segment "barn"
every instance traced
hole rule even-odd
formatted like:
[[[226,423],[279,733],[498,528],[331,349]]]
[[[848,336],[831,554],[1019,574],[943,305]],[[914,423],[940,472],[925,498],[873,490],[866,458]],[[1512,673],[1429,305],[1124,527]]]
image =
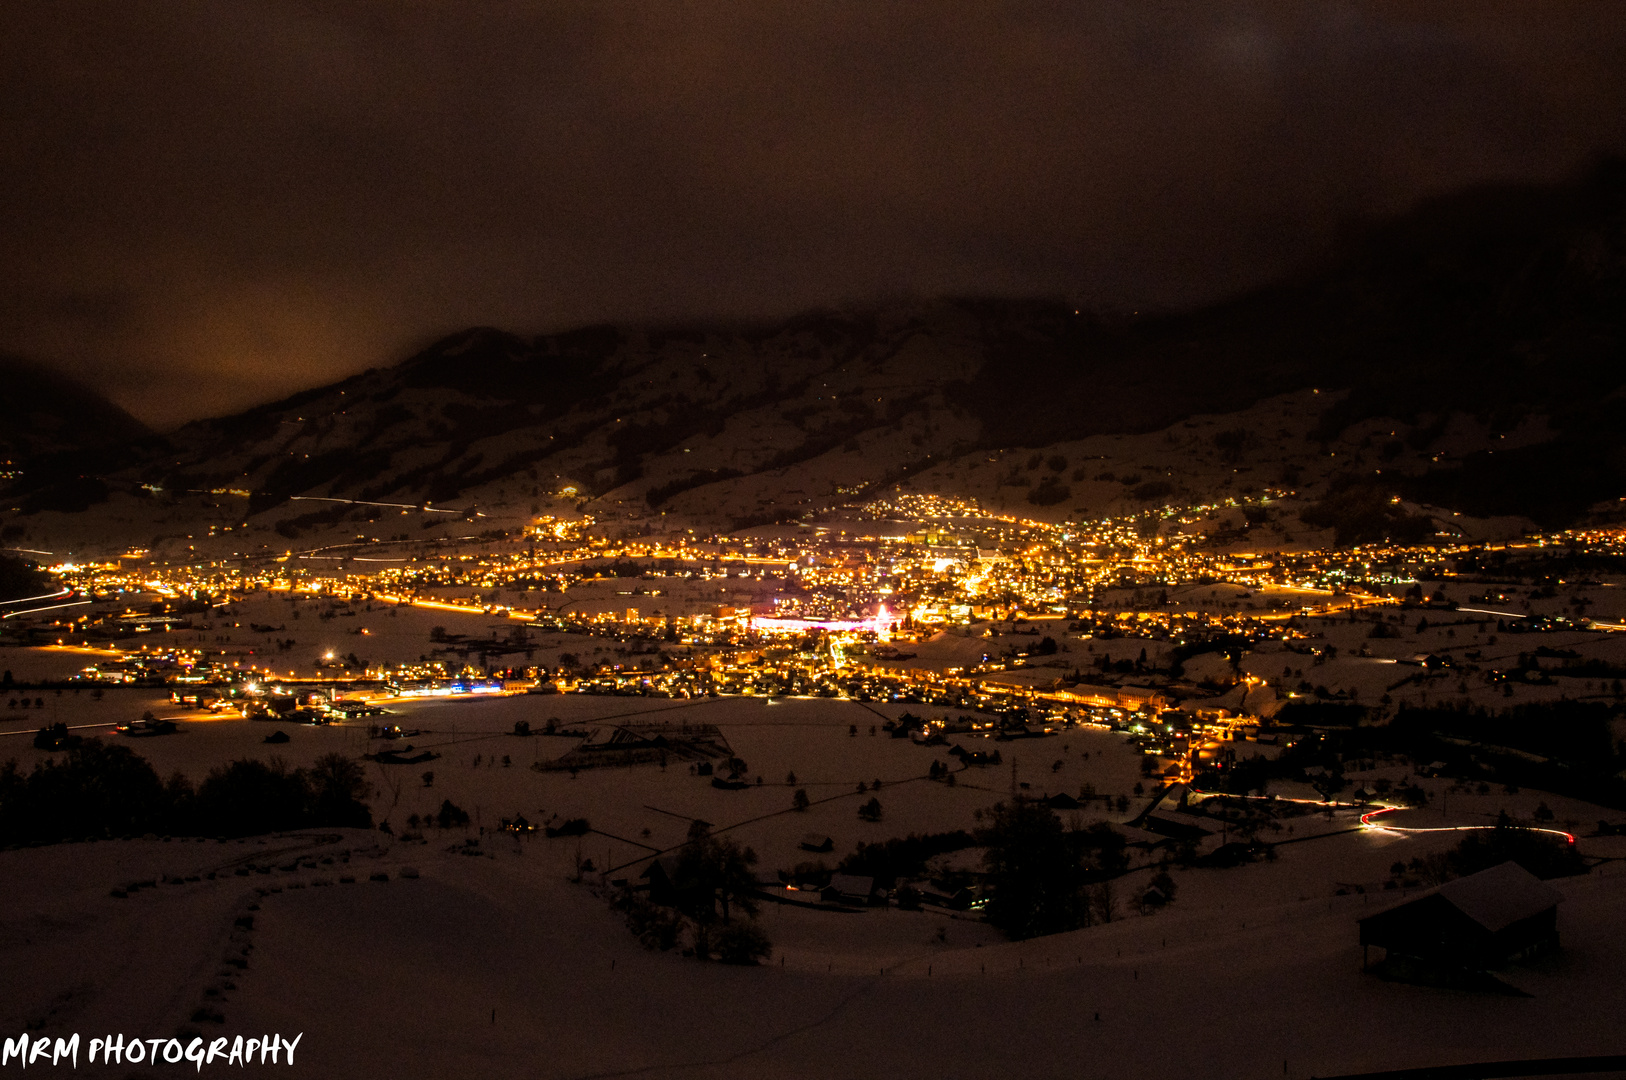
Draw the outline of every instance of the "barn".
[[[1456,984],[1473,975],[1558,948],[1557,907],[1563,896],[1511,860],[1487,870],[1455,880],[1419,897],[1359,921],[1364,966],[1369,966],[1371,947],[1383,948],[1382,971],[1390,976],[1413,981]]]

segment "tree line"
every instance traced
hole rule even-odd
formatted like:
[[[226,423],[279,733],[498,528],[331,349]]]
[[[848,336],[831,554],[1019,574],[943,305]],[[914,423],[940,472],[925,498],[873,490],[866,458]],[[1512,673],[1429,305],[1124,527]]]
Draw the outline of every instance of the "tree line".
[[[371,793],[360,763],[338,754],[325,755],[307,768],[290,768],[281,760],[238,760],[212,770],[197,786],[180,772],[163,781],[148,761],[125,746],[89,739],[69,749],[62,758],[44,761],[25,774],[14,759],[0,767],[0,846],[154,834],[182,836],[237,837],[316,826],[370,828],[374,822],[366,800]]]

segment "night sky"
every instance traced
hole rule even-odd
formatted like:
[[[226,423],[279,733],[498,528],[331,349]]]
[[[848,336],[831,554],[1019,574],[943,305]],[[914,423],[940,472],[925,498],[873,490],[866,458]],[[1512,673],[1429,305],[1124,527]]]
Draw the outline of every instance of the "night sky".
[[[1603,151],[1626,151],[1626,12],[1619,1],[1314,2],[924,2],[374,3],[9,0],[0,14],[0,241],[8,283],[0,295],[0,348],[75,372],[154,425],[222,411],[398,358],[430,337],[473,323],[542,331],[590,321],[782,315],[818,305],[948,293],[1063,294],[1112,310],[1193,304],[1267,279],[1325,249],[1343,221],[1403,209],[1421,196],[1487,180],[1560,179]]]

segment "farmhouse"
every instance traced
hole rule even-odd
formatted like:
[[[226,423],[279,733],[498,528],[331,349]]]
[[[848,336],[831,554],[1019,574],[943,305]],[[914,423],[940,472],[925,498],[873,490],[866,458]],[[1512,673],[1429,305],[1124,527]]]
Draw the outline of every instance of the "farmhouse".
[[[874,877],[836,873],[831,876],[830,884],[821,891],[821,899],[827,902],[856,905],[866,905],[870,903],[875,891]]]
[[[1490,869],[1448,883],[1423,896],[1360,920],[1360,940],[1366,960],[1373,946],[1384,949],[1383,972],[1410,981],[1457,983],[1463,978],[1558,948],[1556,914],[1561,895],[1512,860]]]

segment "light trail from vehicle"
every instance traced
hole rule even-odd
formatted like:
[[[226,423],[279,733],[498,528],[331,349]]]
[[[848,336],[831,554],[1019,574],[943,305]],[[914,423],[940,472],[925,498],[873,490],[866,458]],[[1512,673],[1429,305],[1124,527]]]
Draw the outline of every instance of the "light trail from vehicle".
[[[113,721],[93,724],[67,725],[64,730],[70,731],[99,728],[111,728],[115,726]],[[0,731],[0,737],[13,735],[38,734],[38,730],[31,727]],[[47,728],[52,726],[47,724]]]
[[[33,608],[10,612],[4,615],[0,615],[0,619],[7,619],[36,613],[92,604],[95,601],[83,600],[69,603]]]
[[[437,513],[457,515],[468,512],[463,510],[434,508],[426,505],[368,501],[328,497],[302,496],[289,496],[289,501],[322,501],[353,505],[376,506],[409,510],[416,510],[426,513]]]
[[[1514,825],[1507,826],[1491,825],[1442,826],[1428,827],[1412,827],[1375,823],[1372,819],[1384,814],[1403,810],[1409,808],[1389,806],[1362,815],[1360,819],[1361,824],[1369,829],[1407,834],[1416,833],[1479,831],[1510,827],[1526,831],[1564,837],[1567,842],[1572,845],[1576,843],[1575,836],[1565,831],[1534,826]]]
[[[1204,791],[1191,787],[1191,794],[1206,798],[1215,797],[1310,805],[1322,808],[1343,809],[1356,809],[1370,804],[1362,802],[1338,802],[1330,800],[1272,795],[1254,795]]]
[[[70,595],[74,591],[70,588],[64,588],[54,592],[21,598],[0,601],[0,606],[8,606],[16,604],[27,603],[42,600],[58,598]]]

